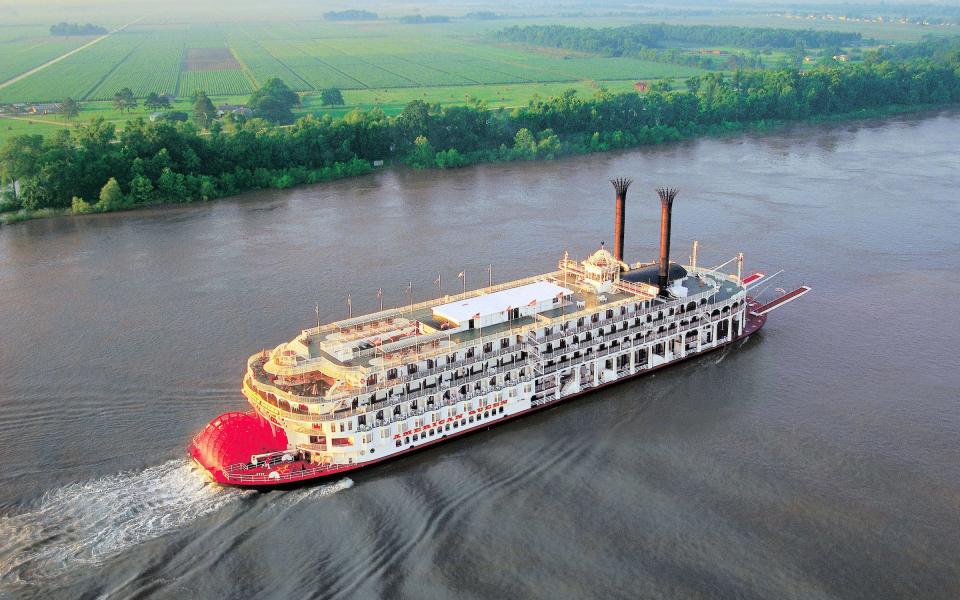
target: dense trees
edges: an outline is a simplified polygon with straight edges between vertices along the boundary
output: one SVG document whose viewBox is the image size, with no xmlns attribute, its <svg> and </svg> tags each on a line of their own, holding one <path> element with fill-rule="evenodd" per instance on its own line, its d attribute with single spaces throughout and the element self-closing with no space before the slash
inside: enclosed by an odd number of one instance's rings
<svg viewBox="0 0 960 600">
<path fill-rule="evenodd" d="M 212 102 L 204 91 L 198 90 L 193 95 L 193 110 L 192 117 L 193 121 L 200 129 L 204 129 L 208 128 L 213 120 L 216 116 L 216 110 Z"/>
<path fill-rule="evenodd" d="M 860 33 L 811 30 L 726 26 L 647 24 L 636 24 L 622 27 L 594 29 L 563 26 L 513 26 L 497 32 L 497 36 L 504 41 L 510 41 L 599 53 L 609 56 L 629 56 L 644 48 L 661 48 L 671 45 L 693 44 L 699 46 L 732 46 L 740 48 L 778 48 L 843 46 L 861 41 Z"/>
<path fill-rule="evenodd" d="M 113 101 L 114 107 L 118 109 L 121 113 L 137 107 L 137 102 L 132 91 L 129 87 L 125 87 L 114 94 Z"/>
<path fill-rule="evenodd" d="M 51 35 L 60 36 L 95 35 L 100 35 L 108 33 L 106 28 L 88 23 L 84 25 L 80 25 L 76 23 L 70 23 L 62 22 L 50 27 L 50 31 Z"/>
<path fill-rule="evenodd" d="M 293 121 L 292 107 L 300 105 L 299 96 L 293 91 L 281 80 L 273 77 L 251 95 L 248 105 L 254 112 L 255 116 L 279 123 L 288 123 Z"/>
<path fill-rule="evenodd" d="M 571 91 L 555 97 L 532 100 L 525 108 L 489 110 L 482 104 L 442 107 L 415 100 L 393 119 L 378 110 L 348 112 L 343 118 L 306 116 L 280 129 L 261 118 L 227 122 L 203 135 L 193 123 L 131 121 L 120 131 L 101 119 L 46 138 L 28 135 L 12 138 L 0 151 L 0 169 L 5 181 L 18 180 L 20 193 L 15 197 L 9 185 L 4 207 L 25 209 L 66 208 L 79 212 L 116 209 L 156 202 L 186 202 L 213 198 L 255 188 L 278 188 L 370 172 L 372 160 L 397 159 L 418 168 L 453 168 L 477 161 L 546 159 L 560 154 L 607 150 L 674 140 L 708 131 L 727 130 L 762 121 L 799 119 L 890 107 L 960 102 L 960 52 L 939 50 L 938 59 L 920 58 L 904 64 L 884 61 L 816 69 L 738 72 L 731 76 L 714 72 L 688 81 L 685 90 L 614 94 L 602 89 L 588 98 Z"/>
<path fill-rule="evenodd" d="M 417 14 L 417 15 L 400 16 L 399 22 L 405 24 L 423 24 L 442 23 L 446 23 L 450 21 L 450 17 L 443 15 L 431 15 L 425 16 Z"/>
<path fill-rule="evenodd" d="M 155 92 L 150 92 L 144 100 L 143 103 L 146 108 L 156 110 L 170 108 L 170 98 L 164 94 L 158 94 Z"/>
<path fill-rule="evenodd" d="M 340 11 L 331 11 L 323 13 L 323 17 L 325 20 L 336 21 L 349 21 L 372 20 L 376 20 L 379 16 L 375 13 L 364 10 L 344 10 Z"/>
<path fill-rule="evenodd" d="M 321 91 L 321 101 L 323 106 L 341 105 L 345 104 L 342 93 L 338 88 L 328 88 Z"/>
<path fill-rule="evenodd" d="M 711 69 L 726 69 L 761 68 L 765 66 L 761 50 L 769 52 L 773 48 L 790 49 L 800 57 L 792 66 L 798 67 L 804 57 L 804 48 L 834 47 L 856 43 L 862 38 L 858 33 L 727 26 L 644 24 L 637 24 L 623 27 L 594 29 L 563 26 L 513 26 L 497 32 L 496 37 L 501 40 L 594 53 L 610 57 L 631 57 Z M 746 52 L 715 54 L 685 52 L 680 48 L 684 46 L 732 46 L 748 50 Z"/>
<path fill-rule="evenodd" d="M 62 108 L 64 116 L 69 120 L 76 118 L 80 112 L 80 103 L 71 97 L 66 97 L 62 103 Z"/>
</svg>

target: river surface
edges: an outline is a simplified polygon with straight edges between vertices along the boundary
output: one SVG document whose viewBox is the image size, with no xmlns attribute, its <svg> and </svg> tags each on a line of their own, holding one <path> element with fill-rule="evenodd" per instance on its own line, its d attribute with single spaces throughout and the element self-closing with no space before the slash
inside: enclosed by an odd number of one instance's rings
<svg viewBox="0 0 960 600">
<path fill-rule="evenodd" d="M 955 346 L 960 330 L 960 112 L 945 112 L 885 120 L 813 126 L 541 163 L 489 165 L 444 172 L 385 171 L 369 177 L 285 191 L 265 191 L 207 204 L 118 214 L 44 220 L 0 228 L 0 597 L 515 598 L 960 598 L 960 372 Z M 701 239 L 701 264 L 718 264 L 743 250 L 748 270 L 787 271 L 772 286 L 808 283 L 815 291 L 773 314 L 762 332 L 729 349 L 448 444 L 322 485 L 260 494 L 211 486 L 184 459 L 187 442 L 212 416 L 245 407 L 239 389 L 247 356 L 288 339 L 313 323 L 318 302 L 324 321 L 345 317 L 348 293 L 357 312 L 374 309 L 379 286 L 387 304 L 403 304 L 409 280 L 419 300 L 431 295 L 438 271 L 452 292 L 463 268 L 470 286 L 483 282 L 488 262 L 497 281 L 551 270 L 565 250 L 580 258 L 613 237 L 613 176 L 633 177 L 627 205 L 626 258 L 647 261 L 656 255 L 659 212 L 654 186 L 679 186 L 673 224 L 674 256 L 686 260 L 691 239 Z"/>
</svg>

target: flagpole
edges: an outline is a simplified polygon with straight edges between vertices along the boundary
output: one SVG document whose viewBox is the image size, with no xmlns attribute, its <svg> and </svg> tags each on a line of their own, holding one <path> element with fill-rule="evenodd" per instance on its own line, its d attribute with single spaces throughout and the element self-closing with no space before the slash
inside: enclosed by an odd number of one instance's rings
<svg viewBox="0 0 960 600">
<path fill-rule="evenodd" d="M 377 294 L 379 302 L 379 309 L 381 313 L 383 310 L 383 296 L 382 287 L 378 289 Z"/>
<path fill-rule="evenodd" d="M 492 287 L 492 273 L 493 269 L 492 268 L 492 264 L 488 264 L 487 268 L 488 274 L 488 287 Z"/>
<path fill-rule="evenodd" d="M 442 274 L 438 272 L 438 276 L 436 280 L 436 281 L 438 288 L 438 297 L 442 298 L 443 297 L 442 286 Z"/>
<path fill-rule="evenodd" d="M 352 318 L 352 299 L 350 295 L 349 294 L 347 299 L 348 311 L 348 318 Z"/>
<path fill-rule="evenodd" d="M 320 325 L 320 321 L 319 304 L 316 305 L 317 325 L 318 333 L 319 335 Z"/>
<path fill-rule="evenodd" d="M 410 281 L 408 287 L 409 305 L 409 309 L 412 316 L 412 309 L 413 304 L 412 295 L 412 281 Z"/>
</svg>

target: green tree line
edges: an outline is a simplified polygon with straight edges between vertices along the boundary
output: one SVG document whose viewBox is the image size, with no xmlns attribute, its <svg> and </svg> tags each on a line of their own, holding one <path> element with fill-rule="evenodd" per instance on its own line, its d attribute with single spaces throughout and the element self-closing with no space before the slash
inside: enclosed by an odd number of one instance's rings
<svg viewBox="0 0 960 600">
<path fill-rule="evenodd" d="M 512 26 L 499 31 L 495 34 L 501 41 L 508 41 L 597 53 L 607 56 L 635 56 L 644 49 L 663 48 L 678 44 L 689 44 L 701 46 L 729 46 L 750 49 L 807 47 L 812 48 L 844 46 L 861 42 L 860 33 L 794 29 L 726 26 L 647 24 L 634 24 L 629 26 L 599 29 L 552 25 L 546 26 Z"/>
<path fill-rule="evenodd" d="M 307 116 L 282 129 L 263 119 L 216 121 L 205 134 L 193 123 L 133 120 L 120 130 L 100 119 L 47 138 L 35 135 L 14 137 L 0 151 L 0 174 L 6 184 L 4 207 L 8 210 L 71 209 L 75 211 L 110 210 L 160 202 L 185 202 L 214 198 L 256 188 L 279 188 L 368 173 L 376 160 L 402 161 L 416 168 L 453 168 L 480 161 L 525 160 L 659 143 L 712 131 L 735 129 L 750 123 L 819 117 L 894 106 L 912 107 L 960 102 L 960 53 L 940 53 L 941 59 L 919 58 L 903 63 L 883 61 L 803 71 L 790 70 L 738 72 L 732 75 L 714 73 L 688 80 L 686 90 L 615 94 L 602 89 L 586 98 L 571 90 L 554 98 L 538 98 L 521 108 L 489 110 L 482 104 L 442 107 L 421 101 L 410 102 L 400 114 L 390 118 L 379 109 L 352 111 L 341 118 Z M 18 195 L 9 183 L 18 180 Z"/>
</svg>

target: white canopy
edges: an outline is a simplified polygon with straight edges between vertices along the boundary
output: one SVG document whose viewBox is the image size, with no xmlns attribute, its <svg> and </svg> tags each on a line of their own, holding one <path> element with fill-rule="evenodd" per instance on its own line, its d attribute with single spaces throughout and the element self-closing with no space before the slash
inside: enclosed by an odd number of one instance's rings
<svg viewBox="0 0 960 600">
<path fill-rule="evenodd" d="M 505 312 L 509 309 L 532 307 L 537 307 L 545 303 L 551 303 L 556 299 L 573 294 L 571 290 L 547 281 L 538 281 L 529 284 L 434 307 L 433 312 L 434 316 L 454 322 L 458 325 L 475 317 L 479 314 L 481 319 L 486 316 Z"/>
</svg>

